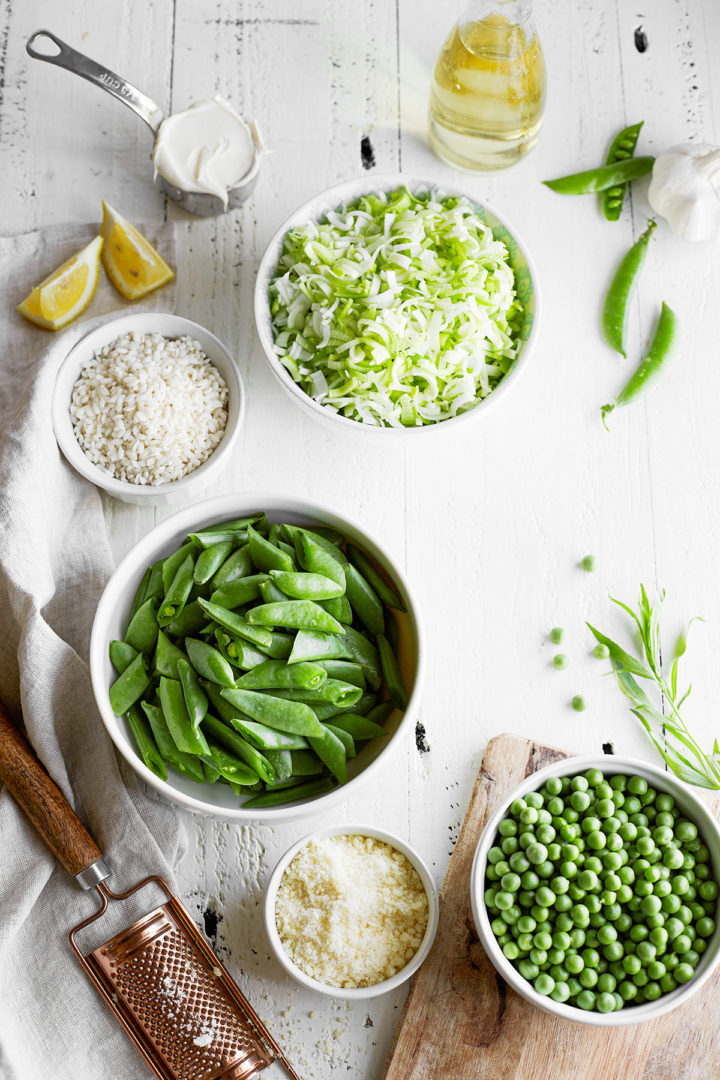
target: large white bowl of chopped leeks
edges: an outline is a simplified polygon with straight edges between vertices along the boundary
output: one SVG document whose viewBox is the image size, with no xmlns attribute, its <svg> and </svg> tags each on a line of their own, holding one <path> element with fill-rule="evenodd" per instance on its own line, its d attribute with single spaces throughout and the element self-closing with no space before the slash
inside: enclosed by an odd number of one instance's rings
<svg viewBox="0 0 720 1080">
<path fill-rule="evenodd" d="M 397 174 L 349 181 L 323 192 L 296 210 L 274 234 L 260 263 L 255 290 L 255 323 L 265 355 L 281 386 L 307 413 L 339 430 L 370 432 L 372 438 L 409 439 L 408 432 L 465 429 L 514 387 L 532 352 L 539 330 L 540 298 L 534 261 L 516 233 L 495 210 L 453 187 Z"/>
</svg>

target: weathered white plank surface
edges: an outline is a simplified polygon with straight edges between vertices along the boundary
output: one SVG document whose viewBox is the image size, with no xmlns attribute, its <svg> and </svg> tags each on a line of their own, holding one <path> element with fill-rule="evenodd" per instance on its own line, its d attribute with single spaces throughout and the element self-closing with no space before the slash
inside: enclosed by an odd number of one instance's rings
<svg viewBox="0 0 720 1080">
<path fill-rule="evenodd" d="M 609 680 L 602 680 L 583 623 L 620 628 L 606 593 L 633 599 L 639 582 L 668 588 L 667 629 L 698 612 L 708 620 L 695 634 L 687 669 L 696 687 L 688 716 L 708 742 L 714 734 L 715 659 L 720 651 L 718 548 L 720 539 L 720 440 L 715 403 L 720 395 L 715 328 L 720 269 L 715 249 L 687 246 L 659 227 L 633 311 L 630 355 L 637 358 L 665 298 L 683 319 L 682 347 L 673 371 L 645 404 L 614 416 L 610 435 L 600 426 L 598 406 L 616 392 L 633 366 L 611 355 L 597 333 L 599 298 L 615 262 L 642 229 L 649 210 L 641 183 L 618 225 L 607 225 L 587 199 L 560 199 L 538 181 L 601 161 L 611 134 L 621 125 L 645 119 L 642 146 L 648 153 L 689 137 L 720 142 L 720 9 L 715 0 L 657 0 L 641 17 L 627 0 L 539 4 L 538 19 L 550 77 L 549 106 L 539 147 L 520 167 L 495 175 L 457 176 L 432 157 L 423 139 L 430 67 L 453 18 L 452 6 L 424 0 L 126 0 L 122 5 L 84 1 L 60 7 L 46 0 L 0 0 L 0 137 L 2 145 L 0 228 L 9 234 L 54 222 L 98 220 L 103 196 L 138 223 L 173 215 L 178 221 L 178 310 L 212 328 L 238 356 L 250 404 L 233 471 L 221 490 L 282 490 L 320 499 L 365 522 L 403 560 L 424 609 L 430 661 L 422 716 L 429 753 L 409 745 L 403 759 L 348 801 L 340 820 L 378 823 L 410 837 L 442 877 L 483 748 L 489 736 L 507 729 L 579 751 L 597 751 L 607 741 L 623 752 L 651 756 Z M 371 447 L 325 434 L 277 391 L 257 345 L 250 315 L 254 270 L 271 232 L 295 206 L 325 186 L 363 172 L 399 170 L 454 184 L 493 204 L 515 224 L 536 258 L 545 304 L 540 347 L 515 396 L 465 436 L 409 451 Z M 187 819 L 189 850 L 181 870 L 181 888 L 247 990 L 308 1077 L 375 1080 L 390 1041 L 402 992 L 353 1008 L 299 991 L 269 957 L 260 915 L 264 882 L 283 849 L 318 823 L 312 819 L 278 828 L 240 828 L 206 819 Z M 272 149 L 255 196 L 238 214 L 215 221 L 193 221 L 167 206 L 151 184 L 149 134 L 129 112 L 82 81 L 26 57 L 23 41 L 42 25 L 139 84 L 168 109 L 220 91 L 258 120 Z M 118 557 L 166 511 L 138 510 L 107 500 L 107 518 Z M 553 672 L 547 630 L 557 623 L 568 629 L 569 670 Z M 589 551 L 599 556 L 598 573 L 584 574 L 577 563 Z M 579 691 L 591 702 L 580 718 L 567 703 Z M 638 52 L 634 32 L 642 25 L 649 46 Z"/>
</svg>

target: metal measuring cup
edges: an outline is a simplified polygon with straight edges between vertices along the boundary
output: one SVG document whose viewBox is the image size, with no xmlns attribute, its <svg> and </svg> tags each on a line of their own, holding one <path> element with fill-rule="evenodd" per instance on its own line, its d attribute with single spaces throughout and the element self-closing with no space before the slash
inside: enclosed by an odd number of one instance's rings
<svg viewBox="0 0 720 1080">
<path fill-rule="evenodd" d="M 26 44 L 26 50 L 31 57 L 58 66 L 78 75 L 102 89 L 125 104 L 147 124 L 155 140 L 164 117 L 161 109 L 154 101 L 123 78 L 72 48 L 48 30 L 43 29 L 33 32 Z M 258 140 L 254 138 L 254 156 L 251 168 L 234 187 L 228 189 L 228 202 L 226 207 L 221 198 L 211 193 L 185 191 L 173 185 L 157 172 L 154 182 L 161 190 L 191 213 L 200 216 L 216 216 L 241 205 L 249 196 L 255 186 L 259 172 L 261 153 L 261 147 Z M 34 48 L 34 43 L 40 39 L 47 39 L 60 51 L 53 53 L 43 53 Z"/>
</svg>

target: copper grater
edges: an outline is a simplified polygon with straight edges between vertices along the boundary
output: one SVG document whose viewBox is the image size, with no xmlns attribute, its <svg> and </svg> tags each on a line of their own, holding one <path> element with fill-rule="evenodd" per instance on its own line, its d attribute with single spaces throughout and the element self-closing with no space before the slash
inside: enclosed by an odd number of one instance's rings
<svg viewBox="0 0 720 1080">
<path fill-rule="evenodd" d="M 94 888 L 100 900 L 99 910 L 69 931 L 70 943 L 84 969 L 155 1074 L 163 1080 L 247 1080 L 277 1060 L 294 1080 L 300 1079 L 263 1023 L 208 945 L 191 916 L 160 876 L 149 876 L 123 893 L 115 893 L 105 882 L 110 873 L 97 846 L 17 729 L 0 701 L 0 778 L 65 869 L 87 890 Z M 150 884 L 160 888 L 168 900 L 85 956 L 75 940 L 76 934 L 102 917 L 111 901 L 124 901 Z"/>
</svg>

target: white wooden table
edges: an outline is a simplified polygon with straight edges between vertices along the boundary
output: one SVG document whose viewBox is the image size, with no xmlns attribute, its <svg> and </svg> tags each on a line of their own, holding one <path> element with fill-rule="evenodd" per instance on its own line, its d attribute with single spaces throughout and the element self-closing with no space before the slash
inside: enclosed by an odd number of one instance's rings
<svg viewBox="0 0 720 1080">
<path fill-rule="evenodd" d="M 700 612 L 707 620 L 693 635 L 687 669 L 695 686 L 687 716 L 707 746 L 718 731 L 713 712 L 720 644 L 720 428 L 717 417 L 720 380 L 716 334 L 720 271 L 716 248 L 686 244 L 659 228 L 632 312 L 630 355 L 638 358 L 664 298 L 682 318 L 682 345 L 673 369 L 647 402 L 613 415 L 610 435 L 600 425 L 599 407 L 619 389 L 632 367 L 609 352 L 598 333 L 599 300 L 614 263 L 643 227 L 649 211 L 642 181 L 633 186 L 633 207 L 613 226 L 598 215 L 591 199 L 562 199 L 541 186 L 540 180 L 600 163 L 614 131 L 643 118 L 642 150 L 648 154 L 689 138 L 720 142 L 720 6 L 716 0 L 654 0 L 641 17 L 630 0 L 537 3 L 537 17 L 549 72 L 549 104 L 539 147 L 520 167 L 496 175 L 456 176 L 433 157 L 425 142 L 425 119 L 430 69 L 456 7 L 417 0 L 136 0 L 58 5 L 48 0 L 3 0 L 0 30 L 0 134 L 2 146 L 0 229 L 8 234 L 59 222 L 99 220 L 101 197 L 138 224 L 174 216 L 178 222 L 178 312 L 203 322 L 228 344 L 241 366 L 250 402 L 232 477 L 218 490 L 278 490 L 320 499 L 366 523 L 404 563 L 425 613 L 429 664 L 422 718 L 427 735 L 421 753 L 413 743 L 343 807 L 337 819 L 379 824 L 407 836 L 430 862 L 440 884 L 487 737 L 506 729 L 589 753 L 609 743 L 619 752 L 654 756 L 610 679 L 603 679 L 584 622 L 621 630 L 607 593 L 633 600 L 640 582 L 668 589 L 665 618 L 669 641 L 685 618 Z M 256 342 L 251 313 L 254 272 L 268 238 L 289 212 L 313 193 L 365 170 L 370 189 L 374 171 L 398 171 L 463 185 L 472 196 L 490 201 L 517 227 L 536 259 L 544 301 L 543 334 L 517 391 L 460 439 L 404 449 L 368 446 L 325 433 L 278 390 Z M 260 914 L 264 883 L 280 852 L 321 821 L 311 818 L 272 829 L 187 817 L 189 848 L 179 874 L 182 893 L 305 1077 L 378 1078 L 403 998 L 402 991 L 354 1007 L 299 991 L 269 955 Z M 221 91 L 246 115 L 256 116 L 271 149 L 254 197 L 239 213 L 215 220 L 192 220 L 165 202 L 151 184 L 148 133 L 132 114 L 84 82 L 26 57 L 23 41 L 44 26 L 144 88 L 169 111 Z M 107 521 L 118 558 L 167 511 L 142 510 L 107 500 Z M 568 671 L 553 671 L 547 631 L 557 623 L 567 628 Z M 572 713 L 568 700 L 579 691 L 590 701 L 587 713 Z M 584 573 L 577 563 L 589 551 L 598 556 L 598 572 Z M 639 52 L 634 34 L 642 22 L 648 49 Z"/>
</svg>

